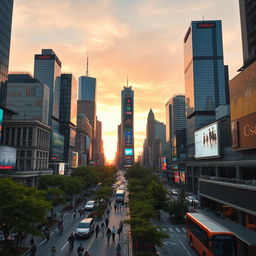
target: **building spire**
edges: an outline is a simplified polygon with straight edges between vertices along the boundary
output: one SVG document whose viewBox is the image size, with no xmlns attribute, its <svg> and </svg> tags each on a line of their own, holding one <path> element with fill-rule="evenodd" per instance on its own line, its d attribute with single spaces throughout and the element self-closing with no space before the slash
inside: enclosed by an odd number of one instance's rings
<svg viewBox="0 0 256 256">
<path fill-rule="evenodd" d="M 127 75 L 127 88 L 129 84 L 128 79 L 128 72 Z"/>
<path fill-rule="evenodd" d="M 86 76 L 88 77 L 89 76 L 88 67 L 88 61 L 89 63 L 88 58 L 88 49 L 87 52 L 87 56 L 86 69 Z"/>
</svg>

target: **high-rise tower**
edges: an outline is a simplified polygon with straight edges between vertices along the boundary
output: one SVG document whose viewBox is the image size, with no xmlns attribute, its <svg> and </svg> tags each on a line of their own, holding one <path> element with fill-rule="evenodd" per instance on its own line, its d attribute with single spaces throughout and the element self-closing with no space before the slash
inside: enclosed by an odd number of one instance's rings
<svg viewBox="0 0 256 256">
<path fill-rule="evenodd" d="M 194 131 L 214 121 L 215 119 L 215 108 L 223 104 L 226 104 L 225 81 L 223 55 L 222 32 L 221 20 L 205 20 L 203 21 L 192 21 L 184 39 L 184 64 L 185 84 L 187 111 L 187 148 L 189 157 L 193 157 L 194 153 Z"/>
<path fill-rule="evenodd" d="M 0 103 L 0 107 L 5 107 L 6 102 L 7 86 L 8 73 L 9 61 L 10 46 L 11 34 L 12 19 L 13 7 L 13 0 L 0 0 L 0 54 Z"/>
<path fill-rule="evenodd" d="M 131 86 L 130 85 L 129 87 L 127 82 L 127 86 L 125 86 L 121 92 L 121 146 L 122 144 L 121 151 L 122 149 L 121 155 L 122 167 L 127 167 L 131 166 L 134 162 L 134 91 L 133 91 Z"/>
</svg>

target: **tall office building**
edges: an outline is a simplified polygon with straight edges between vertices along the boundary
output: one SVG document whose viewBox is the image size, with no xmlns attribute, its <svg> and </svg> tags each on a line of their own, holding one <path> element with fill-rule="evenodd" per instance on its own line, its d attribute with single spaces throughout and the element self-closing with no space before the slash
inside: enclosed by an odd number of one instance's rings
<svg viewBox="0 0 256 256">
<path fill-rule="evenodd" d="M 146 131 L 147 143 L 149 147 L 153 145 L 153 143 L 155 136 L 155 119 L 154 114 L 152 110 L 151 108 L 148 114 L 147 121 L 147 127 Z"/>
<path fill-rule="evenodd" d="M 6 102 L 7 84 L 8 75 L 9 59 L 10 48 L 11 34 L 12 19 L 13 7 L 13 0 L 0 0 L 0 54 L 0 107 L 5 107 Z"/>
<path fill-rule="evenodd" d="M 222 32 L 221 20 L 211 20 L 207 21 L 192 21 L 184 39 L 184 64 L 185 84 L 187 111 L 187 148 L 189 157 L 193 157 L 195 152 L 194 145 L 194 131 L 214 121 L 215 119 L 215 109 L 222 104 L 226 104 L 225 81 L 223 55 Z"/>
<path fill-rule="evenodd" d="M 59 115 L 60 119 L 60 133 L 64 135 L 64 161 L 69 163 L 69 167 L 73 168 L 76 166 L 72 166 L 74 154 L 71 152 L 75 152 L 76 142 L 76 136 L 77 114 L 77 82 L 72 74 L 61 74 L 60 92 L 60 103 L 59 107 L 60 111 Z"/>
<path fill-rule="evenodd" d="M 55 118 L 59 119 L 59 109 L 60 87 L 61 65 L 61 63 L 58 57 L 52 49 L 42 49 L 42 53 L 41 54 L 37 54 L 35 55 L 34 64 L 34 77 L 40 81 L 41 82 L 48 85 L 50 90 L 50 96 L 49 117 L 49 125 L 52 125 L 52 116 Z"/>
<path fill-rule="evenodd" d="M 134 162 L 134 92 L 131 88 L 133 87 L 126 85 L 121 92 L 121 129 L 122 151 L 121 155 L 122 167 L 127 167 L 131 166 Z"/>
<path fill-rule="evenodd" d="M 154 127 L 155 125 L 154 131 L 155 129 L 155 133 L 154 138 L 162 142 L 164 142 L 166 139 L 166 125 L 164 123 L 157 120 L 155 120 Z"/>
<path fill-rule="evenodd" d="M 252 62 L 256 60 L 256 2 L 251 0 L 239 0 L 240 10 L 240 16 L 242 32 L 242 41 L 243 51 L 244 67 L 245 67 Z"/>
<path fill-rule="evenodd" d="M 186 126 L 185 102 L 185 96 L 183 95 L 177 95 L 172 98 L 167 102 L 165 106 L 166 108 L 166 141 L 169 142 L 170 146 L 172 145 L 172 140 L 176 133 L 176 131 L 184 129 Z"/>
<path fill-rule="evenodd" d="M 29 74 L 8 74 L 8 83 L 7 94 L 6 107 L 13 111 L 17 113 L 15 116 L 15 120 L 37 120 L 42 122 L 48 125 L 49 107 L 49 87 L 35 79 Z"/>
</svg>

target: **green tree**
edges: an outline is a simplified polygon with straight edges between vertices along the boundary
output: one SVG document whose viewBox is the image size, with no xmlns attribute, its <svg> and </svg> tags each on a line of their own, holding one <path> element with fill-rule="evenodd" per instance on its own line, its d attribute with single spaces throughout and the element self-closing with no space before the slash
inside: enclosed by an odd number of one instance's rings
<svg viewBox="0 0 256 256">
<path fill-rule="evenodd" d="M 99 188 L 96 192 L 96 199 L 100 200 L 101 199 L 107 200 L 110 197 L 112 193 L 112 188 L 110 187 L 101 187 L 103 188 Z"/>
<path fill-rule="evenodd" d="M 48 188 L 44 191 L 45 193 L 46 199 L 51 202 L 52 206 L 56 206 L 62 204 L 66 202 L 66 196 L 65 192 L 58 188 L 57 188 L 51 187 L 53 188 Z"/>
<path fill-rule="evenodd" d="M 44 194 L 34 188 L 29 188 L 19 184 L 10 179 L 0 179 L 0 230 L 2 230 L 4 234 L 6 240 L 11 233 L 12 232 L 23 232 L 30 233 L 35 235 L 39 233 L 38 232 L 35 226 L 39 223 L 42 223 L 45 219 L 46 214 L 51 205 L 44 198 Z"/>
</svg>

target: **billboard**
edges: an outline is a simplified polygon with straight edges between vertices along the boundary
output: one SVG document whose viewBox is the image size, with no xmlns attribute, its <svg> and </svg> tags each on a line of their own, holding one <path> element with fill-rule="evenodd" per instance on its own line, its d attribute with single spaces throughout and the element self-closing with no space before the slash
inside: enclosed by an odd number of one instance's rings
<svg viewBox="0 0 256 256">
<path fill-rule="evenodd" d="M 133 99 L 131 97 L 127 97 L 125 98 L 124 107 L 124 128 L 127 129 L 132 129 L 133 127 Z"/>
<path fill-rule="evenodd" d="M 179 176 L 180 176 L 179 180 L 180 178 L 180 183 L 185 184 L 186 182 L 186 175 L 185 171 L 181 171 Z"/>
<path fill-rule="evenodd" d="M 166 157 L 167 156 L 161 158 L 161 166 L 162 170 L 167 170 L 167 162 Z"/>
<path fill-rule="evenodd" d="M 0 108 L 0 144 L 1 142 L 2 129 L 3 115 L 3 109 Z"/>
<path fill-rule="evenodd" d="M 231 123 L 232 141 L 232 145 L 233 149 L 242 150 L 247 149 L 256 148 L 256 113 L 255 113 L 248 115 L 237 120 L 232 121 Z"/>
<path fill-rule="evenodd" d="M 254 62 L 230 81 L 229 85 L 230 95 L 230 103 L 231 117 L 231 121 L 236 120 L 240 118 L 256 112 L 256 72 L 255 73 L 256 67 L 256 62 Z"/>
<path fill-rule="evenodd" d="M 77 168 L 78 166 L 78 152 L 76 152 L 72 151 L 71 154 L 71 168 Z"/>
<path fill-rule="evenodd" d="M 180 178 L 179 173 L 180 172 L 176 171 L 174 173 L 174 181 L 175 183 L 179 183 L 180 182 Z"/>
<path fill-rule="evenodd" d="M 76 131 L 72 128 L 70 128 L 70 139 L 69 144 L 70 146 L 75 147 L 76 146 L 75 142 L 76 138 Z"/>
<path fill-rule="evenodd" d="M 63 159 L 64 153 L 64 136 L 58 133 L 53 131 L 52 134 L 52 153 L 51 160 L 53 160 L 58 161 Z"/>
<path fill-rule="evenodd" d="M 218 129 L 217 122 L 215 122 L 196 131 L 195 132 L 195 158 L 206 158 L 211 157 L 211 158 L 215 157 L 219 157 L 219 148 L 218 133 Z"/>
<path fill-rule="evenodd" d="M 132 145 L 132 130 L 126 130 L 124 131 L 125 137 L 125 147 L 131 147 Z"/>
<path fill-rule="evenodd" d="M 59 164 L 58 168 L 59 166 L 58 170 L 58 174 L 60 175 L 64 175 L 65 169 L 65 163 L 59 163 L 58 166 Z"/>
<path fill-rule="evenodd" d="M 125 156 L 132 156 L 133 154 L 133 149 L 129 148 L 125 148 L 127 149 L 124 149 L 125 153 Z"/>
<path fill-rule="evenodd" d="M 0 146 L 0 169 L 14 169 L 16 165 L 16 156 L 17 152 L 16 148 L 7 146 Z"/>
</svg>

